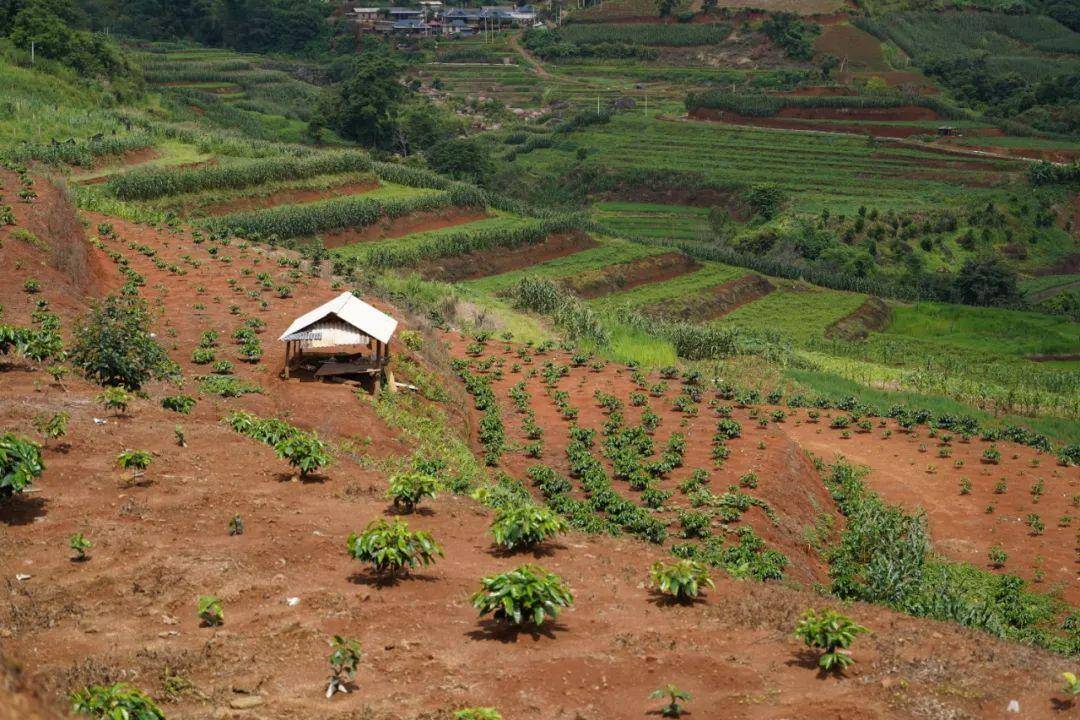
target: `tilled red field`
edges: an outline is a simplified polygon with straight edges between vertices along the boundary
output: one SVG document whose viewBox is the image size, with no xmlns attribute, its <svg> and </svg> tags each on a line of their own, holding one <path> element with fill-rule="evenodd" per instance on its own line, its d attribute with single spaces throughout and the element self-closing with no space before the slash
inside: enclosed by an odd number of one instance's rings
<svg viewBox="0 0 1080 720">
<path fill-rule="evenodd" d="M 26 691 L 15 700 L 0 688 L 0 716 L 29 717 L 29 707 L 64 708 L 67 693 L 92 682 L 131 681 L 151 693 L 171 718 L 437 719 L 467 705 L 495 705 L 506 718 L 615 719 L 648 717 L 659 705 L 648 692 L 671 681 L 690 693 L 693 718 L 804 718 L 1001 717 L 1010 700 L 1018 700 L 1026 718 L 1063 717 L 1055 703 L 1062 658 L 946 624 L 922 621 L 861 604 L 844 610 L 874 631 L 853 647 L 858 663 L 843 676 L 822 676 L 790 630 L 802 609 L 836 605 L 804 586 L 823 571 L 811 551 L 790 549 L 792 582 L 762 583 L 717 576 L 717 588 L 692 607 L 660 604 L 646 586 L 648 565 L 667 551 L 634 539 L 568 534 L 538 555 L 504 556 L 491 548 L 489 511 L 471 499 L 444 494 L 407 519 L 411 526 L 430 531 L 445 548 L 445 559 L 394 584 L 380 585 L 344 552 L 346 534 L 387 513 L 385 466 L 410 452 L 410 440 L 382 420 L 368 399 L 345 385 L 281 381 L 278 334 L 292 318 L 339 292 L 327 281 L 277 265 L 276 255 L 238 246 L 197 245 L 188 233 L 113 221 L 117 239 L 103 239 L 106 250 L 121 253 L 146 280 L 142 293 L 157 313 L 156 333 L 188 378 L 183 392 L 196 394 L 195 376 L 208 372 L 190 358 L 204 331 L 220 330 L 218 356 L 235 361 L 237 377 L 260 384 L 263 392 L 229 400 L 203 395 L 189 416 L 165 411 L 159 400 L 177 389 L 156 383 L 121 416 L 104 411 L 93 399 L 101 389 L 75 378 L 58 388 L 43 371 L 14 359 L 0 367 L 0 428 L 29 434 L 33 417 L 65 410 L 72 415 L 67 436 L 45 445 L 46 471 L 34 490 L 0 507 L 0 566 L 8 599 L 0 610 L 2 654 L 21 665 Z M 734 410 L 747 432 L 731 443 L 732 457 L 709 481 L 720 489 L 751 468 L 761 477 L 760 493 L 778 512 L 776 526 L 752 507 L 746 518 L 768 542 L 794 548 L 801 528 L 827 498 L 800 445 L 825 456 L 832 448 L 873 466 L 875 448 L 866 435 L 834 442 L 797 416 L 761 429 L 751 426 L 747 408 Z M 478 619 L 468 600 L 481 575 L 536 561 L 568 580 L 576 603 L 543 633 L 515 635 Z M 219 419 L 239 408 L 315 430 L 336 446 L 337 462 L 312 482 L 297 482 L 270 448 L 232 432 Z M 582 409 L 581 423 L 602 423 L 591 390 L 629 391 L 629 370 L 608 366 L 598 371 L 578 367 L 559 383 Z M 365 651 L 354 692 L 326 700 L 328 640 L 335 632 L 359 639 Z M 19 320 L 33 299 L 20 291 L 32 256 L 1 228 L 5 316 Z M 64 319 L 118 282 L 104 251 L 89 248 L 89 262 L 106 268 L 100 284 L 74 287 L 55 275 L 38 297 L 69 303 Z M 247 317 L 263 318 L 265 357 L 255 366 L 238 361 L 228 335 Z M 565 425 L 539 387 L 532 389 L 538 418 L 547 430 L 543 460 L 559 468 Z M 710 459 L 699 438 L 715 421 L 704 413 L 681 428 L 689 437 L 684 473 Z M 136 448 L 153 452 L 153 464 L 135 483 L 114 465 L 117 452 Z M 199 594 L 215 594 L 223 600 L 225 625 L 200 628 L 194 605 Z M 72 562 L 66 539 L 81 531 L 94 543 L 88 562 Z M 1051 480 L 1041 504 L 1055 507 L 1058 485 L 1077 481 L 1074 474 Z M 664 407 L 658 440 L 680 425 L 680 417 Z M 897 482 L 914 483 L 920 473 L 894 461 Z M 471 425 L 451 400 L 443 408 L 461 430 Z M 245 534 L 230 537 L 225 526 L 237 512 L 244 518 Z M 510 453 L 504 467 L 516 476 L 530 461 Z M 1030 451 L 1001 443 L 1019 462 L 1030 461 Z M 259 272 L 269 272 L 274 290 L 259 290 Z M 884 448 L 908 449 L 908 440 L 894 436 Z M 649 400 L 659 410 L 671 393 Z M 292 297 L 277 297 L 281 285 L 289 285 Z M 446 336 L 455 353 L 464 341 Z M 108 219 L 92 215 L 90 229 Z M 187 446 L 175 442 L 179 425 Z"/>
</svg>

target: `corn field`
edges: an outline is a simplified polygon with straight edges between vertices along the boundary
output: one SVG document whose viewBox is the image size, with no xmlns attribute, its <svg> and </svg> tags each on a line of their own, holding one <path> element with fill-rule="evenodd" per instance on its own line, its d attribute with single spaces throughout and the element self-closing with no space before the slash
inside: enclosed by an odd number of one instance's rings
<svg viewBox="0 0 1080 720">
<path fill-rule="evenodd" d="M 720 44 L 732 33 L 730 26 L 722 24 L 646 24 L 568 24 L 559 30 L 564 41 L 580 44 L 607 43 L 624 43 L 632 45 L 661 46 L 696 46 Z"/>
</svg>

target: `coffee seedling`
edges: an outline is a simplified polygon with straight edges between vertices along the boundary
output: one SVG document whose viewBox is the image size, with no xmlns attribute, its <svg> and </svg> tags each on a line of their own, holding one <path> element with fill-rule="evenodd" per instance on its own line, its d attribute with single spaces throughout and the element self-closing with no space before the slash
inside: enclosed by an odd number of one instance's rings
<svg viewBox="0 0 1080 720">
<path fill-rule="evenodd" d="M 224 621 L 221 600 L 215 596 L 211 595 L 201 595 L 197 601 L 197 612 L 198 616 L 206 626 L 213 627 L 222 625 Z"/>
<path fill-rule="evenodd" d="M 92 685 L 71 695 L 72 711 L 97 720 L 165 720 L 165 716 L 148 695 L 131 686 L 121 682 L 110 686 Z"/>
<path fill-rule="evenodd" d="M 687 559 L 670 562 L 659 561 L 652 566 L 650 572 L 652 584 L 661 592 L 672 596 L 678 601 L 690 601 L 697 597 L 702 589 L 715 587 L 707 568 L 702 564 L 696 561 Z"/>
<path fill-rule="evenodd" d="M 474 707 L 472 708 L 466 708 L 459 710 L 454 713 L 454 720 L 503 720 L 502 716 L 495 708 L 487 707 Z"/>
<path fill-rule="evenodd" d="M 121 469 L 128 470 L 132 470 L 132 479 L 139 477 L 149 466 L 152 461 L 152 456 L 150 452 L 143 450 L 126 450 L 117 455 L 117 464 Z"/>
<path fill-rule="evenodd" d="M 999 545 L 993 545 L 988 552 L 988 559 L 994 568 L 999 568 L 1003 567 L 1008 558 L 1008 555 L 1004 549 Z"/>
<path fill-rule="evenodd" d="M 849 618 L 833 610 L 829 609 L 820 612 L 810 609 L 803 614 L 795 629 L 795 635 L 810 647 L 819 648 L 824 651 L 819 659 L 819 665 L 824 671 L 841 670 L 855 662 L 847 650 L 859 634 L 868 632 L 867 628 L 857 624 Z"/>
<path fill-rule="evenodd" d="M 684 709 L 680 703 L 682 703 L 691 699 L 691 695 L 681 690 L 674 685 L 669 683 L 663 687 L 655 690 L 650 694 L 651 698 L 656 699 L 667 700 L 666 704 L 658 711 L 662 717 L 677 718 L 682 717 Z"/>
<path fill-rule="evenodd" d="M 532 625 L 539 627 L 549 618 L 554 620 L 562 609 L 573 603 L 573 595 L 559 576 L 535 565 L 523 565 L 511 571 L 481 578 L 481 587 L 471 598 L 472 605 L 480 611 L 481 616 L 492 614 L 495 620 L 518 626 Z"/>
<path fill-rule="evenodd" d="M 86 539 L 83 533 L 79 532 L 70 536 L 69 541 L 69 548 L 73 550 L 76 554 L 74 560 L 79 561 L 85 561 L 88 557 L 85 551 L 92 547 L 92 542 Z"/>
<path fill-rule="evenodd" d="M 392 500 L 395 508 L 401 508 L 407 513 L 413 512 L 414 508 L 425 498 L 435 498 L 438 483 L 436 478 L 428 474 L 419 472 L 408 472 L 393 476 L 386 494 L 388 498 Z"/>
<path fill-rule="evenodd" d="M 358 666 L 362 656 L 361 646 L 357 640 L 335 635 L 330 642 L 332 651 L 329 657 L 331 672 L 325 696 L 330 700 L 336 692 L 348 693 L 347 684 L 355 679 Z"/>
<path fill-rule="evenodd" d="M 102 405 L 105 409 L 113 411 L 115 416 L 125 413 L 131 401 L 131 396 L 125 389 L 118 387 L 108 387 L 96 397 L 97 402 Z"/>
<path fill-rule="evenodd" d="M 231 536 L 243 535 L 244 531 L 244 523 L 240 515 L 236 513 L 230 520 L 228 524 L 228 534 Z"/>
<path fill-rule="evenodd" d="M 422 531 L 410 531 L 405 521 L 395 520 L 391 525 L 384 518 L 371 521 L 360 534 L 351 533 L 347 539 L 347 548 L 350 556 L 360 561 L 370 563 L 376 575 L 393 577 L 402 571 L 417 567 L 434 564 L 436 558 L 443 556 L 443 551 L 430 534 Z"/>
</svg>

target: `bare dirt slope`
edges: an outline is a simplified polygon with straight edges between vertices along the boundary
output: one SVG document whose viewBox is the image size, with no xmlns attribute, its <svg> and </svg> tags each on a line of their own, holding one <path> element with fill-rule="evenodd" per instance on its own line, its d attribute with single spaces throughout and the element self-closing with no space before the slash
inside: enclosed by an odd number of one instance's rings
<svg viewBox="0 0 1080 720">
<path fill-rule="evenodd" d="M 189 416 L 166 412 L 159 399 L 177 389 L 156 384 L 121 417 L 105 413 L 92 399 L 100 389 L 76 378 L 60 389 L 43 372 L 19 361 L 0 367 L 0 429 L 29 434 L 32 417 L 64 410 L 71 414 L 68 436 L 45 447 L 46 472 L 33 492 L 0 506 L 0 567 L 6 602 L 0 604 L 0 645 L 23 668 L 21 683 L 38 690 L 45 707 L 63 710 L 68 692 L 92 682 L 131 681 L 151 693 L 172 718 L 437 719 L 465 705 L 495 705 L 506 718 L 616 720 L 645 717 L 658 706 L 647 694 L 669 681 L 692 693 L 691 718 L 890 718 L 1001 717 L 1009 700 L 1018 699 L 1026 718 L 1064 717 L 1052 704 L 1063 659 L 953 626 L 913 619 L 865 605 L 846 610 L 874 632 L 856 644 L 857 665 L 843 677 L 822 677 L 790 632 L 798 612 L 835 603 L 799 586 L 718 578 L 717 589 L 693 607 L 659 604 L 644 584 L 649 563 L 666 552 L 633 539 L 568 535 L 537 557 L 493 553 L 487 530 L 491 515 L 472 499 L 444 495 L 408 519 L 412 526 L 431 531 L 446 549 L 444 560 L 395 584 L 381 586 L 344 552 L 346 535 L 387 512 L 384 465 L 408 452 L 410 443 L 346 386 L 280 381 L 281 349 L 274 340 L 290 319 L 338 292 L 325 280 L 292 275 L 269 255 L 231 245 L 211 253 L 187 234 L 114 221 L 119 238 L 105 243 L 147 277 L 143 293 L 159 316 L 154 330 L 189 378 L 184 392 L 195 392 L 193 377 L 206 371 L 189 360 L 202 331 L 220 329 L 219 356 L 236 360 L 228 335 L 247 314 L 265 319 L 265 357 L 257 366 L 237 362 L 237 376 L 260 384 L 264 392 L 230 400 L 204 396 Z M 482 576 L 535 560 L 569 580 L 576 604 L 543 633 L 515 635 L 478 620 L 467 599 Z M 317 431 L 338 447 L 336 463 L 313 482 L 296 482 L 271 449 L 221 426 L 220 417 L 239 407 Z M 796 527 L 810 512 L 795 499 L 821 496 L 792 430 L 776 425 L 762 432 L 768 447 L 759 458 L 749 438 L 714 484 L 727 484 L 744 468 L 759 462 L 777 505 Z M 336 633 L 358 638 L 365 650 L 355 693 L 324 699 L 329 636 Z M 152 450 L 155 462 L 134 484 L 114 464 L 125 447 Z M 226 622 L 221 628 L 200 627 L 194 609 L 198 594 L 222 597 Z M 262 270 L 293 289 L 290 299 L 263 292 L 268 308 L 246 295 Z M 26 701 L 16 718 L 33 717 L 32 698 L 0 686 L 0 715 Z M 89 562 L 71 562 L 66 538 L 81 531 L 94 543 Z M 158 260 L 187 268 L 183 277 L 159 268 L 129 243 L 153 248 Z M 588 383 L 625 383 L 625 370 L 610 366 Z M 4 297 L 19 317 L 33 300 L 15 293 Z M 225 524 L 237 512 L 244 518 L 246 533 L 230 537 Z M 68 291 L 49 283 L 41 294 L 58 305 Z M 29 272 L 4 265 L 5 279 L 20 285 Z M 807 554 L 798 581 L 816 572 Z M 89 248 L 91 263 L 107 262 L 104 252 Z M 186 437 L 186 448 L 174 441 L 177 425 Z M 0 238 L 11 248 L 11 227 Z M 469 427 L 456 415 L 452 427 Z"/>
</svg>

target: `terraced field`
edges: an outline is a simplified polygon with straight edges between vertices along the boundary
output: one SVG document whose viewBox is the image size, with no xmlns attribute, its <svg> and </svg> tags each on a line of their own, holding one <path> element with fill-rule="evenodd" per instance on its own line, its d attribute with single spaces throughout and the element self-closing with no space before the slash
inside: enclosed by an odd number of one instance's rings
<svg viewBox="0 0 1080 720">
<path fill-rule="evenodd" d="M 740 127 L 704 122 L 671 120 L 635 113 L 617 115 L 607 124 L 590 127 L 575 136 L 575 140 L 590 147 L 588 163 L 619 170 L 646 168 L 699 174 L 719 183 L 772 183 L 793 195 L 796 211 L 819 212 L 824 208 L 852 214 L 861 204 L 896 209 L 929 207 L 962 199 L 974 202 L 996 196 L 988 185 L 1003 182 L 1023 169 L 1018 163 L 990 158 L 944 158 L 935 152 L 914 147 L 878 147 L 856 137 L 802 132 L 796 136 L 783 130 Z M 557 174 L 569 161 L 568 153 L 557 148 L 537 150 L 516 160 L 522 168 Z"/>
</svg>

